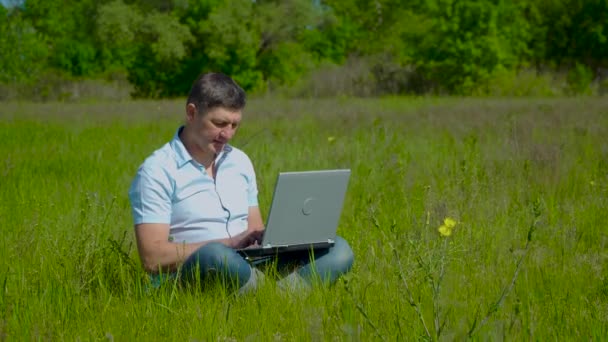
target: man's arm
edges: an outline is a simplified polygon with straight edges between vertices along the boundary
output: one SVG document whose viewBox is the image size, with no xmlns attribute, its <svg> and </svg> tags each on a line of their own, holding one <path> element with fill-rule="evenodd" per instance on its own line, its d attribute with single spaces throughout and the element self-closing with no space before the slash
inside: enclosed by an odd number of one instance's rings
<svg viewBox="0 0 608 342">
<path fill-rule="evenodd" d="M 172 272 L 177 270 L 189 256 L 199 248 L 211 242 L 219 242 L 231 248 L 243 248 L 248 246 L 259 240 L 260 234 L 259 230 L 248 230 L 231 238 L 211 240 L 195 243 L 174 243 L 168 241 L 170 228 L 168 224 L 150 223 L 144 223 L 135 225 L 136 238 L 139 254 L 143 265 L 146 271 L 153 273 L 164 272 Z"/>
<path fill-rule="evenodd" d="M 258 206 L 250 206 L 248 210 L 248 230 L 256 231 L 260 231 L 264 230 L 264 225 L 259 208 Z"/>
</svg>

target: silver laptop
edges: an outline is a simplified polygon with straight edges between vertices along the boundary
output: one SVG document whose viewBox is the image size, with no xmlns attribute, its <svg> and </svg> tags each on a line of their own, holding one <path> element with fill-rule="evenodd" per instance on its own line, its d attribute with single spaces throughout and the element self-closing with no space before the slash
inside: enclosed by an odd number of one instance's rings
<svg viewBox="0 0 608 342">
<path fill-rule="evenodd" d="M 294 172 L 283 172 L 278 175 L 267 223 L 261 245 L 240 249 L 239 253 L 247 257 L 253 257 L 266 256 L 286 252 L 325 248 L 333 246 L 347 188 L 350 175 L 350 169 L 343 169 L 339 170 L 329 170 Z"/>
</svg>

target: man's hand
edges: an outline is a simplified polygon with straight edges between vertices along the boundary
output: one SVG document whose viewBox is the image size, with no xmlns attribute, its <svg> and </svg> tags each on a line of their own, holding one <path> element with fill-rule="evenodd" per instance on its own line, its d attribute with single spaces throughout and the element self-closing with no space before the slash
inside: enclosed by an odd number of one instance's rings
<svg viewBox="0 0 608 342">
<path fill-rule="evenodd" d="M 229 247 L 236 249 L 246 248 L 252 245 L 260 243 L 262 238 L 263 230 L 254 229 L 256 230 L 247 230 L 239 234 L 234 236 L 229 239 Z"/>
</svg>

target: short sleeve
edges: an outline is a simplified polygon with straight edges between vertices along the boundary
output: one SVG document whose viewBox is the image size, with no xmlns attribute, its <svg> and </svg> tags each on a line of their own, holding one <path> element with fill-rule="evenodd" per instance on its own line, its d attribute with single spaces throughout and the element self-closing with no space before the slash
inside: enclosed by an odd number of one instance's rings
<svg viewBox="0 0 608 342">
<path fill-rule="evenodd" d="M 248 206 L 252 207 L 253 206 L 258 206 L 258 193 L 257 182 L 255 173 L 254 168 L 249 158 L 246 158 L 246 163 L 245 170 L 247 181 L 247 194 Z"/>
<path fill-rule="evenodd" d="M 154 168 L 143 166 L 139 168 L 129 190 L 129 196 L 134 220 L 134 224 L 149 223 L 163 223 L 170 224 L 171 214 L 171 209 L 172 187 L 171 180 L 161 168 Z"/>
</svg>

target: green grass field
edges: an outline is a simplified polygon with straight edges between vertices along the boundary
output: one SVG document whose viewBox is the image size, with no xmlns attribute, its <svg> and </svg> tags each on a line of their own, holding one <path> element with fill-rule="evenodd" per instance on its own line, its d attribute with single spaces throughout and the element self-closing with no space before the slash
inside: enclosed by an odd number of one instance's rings
<svg viewBox="0 0 608 342">
<path fill-rule="evenodd" d="M 213 341 L 388 340 L 605 340 L 608 332 L 608 98 L 490 100 L 449 98 L 429 99 L 390 98 L 386 99 L 277 100 L 253 99 L 245 110 L 243 125 L 232 144 L 247 151 L 257 169 L 261 211 L 267 213 L 277 172 L 326 168 L 352 168 L 352 176 L 338 233 L 352 245 L 356 258 L 352 272 L 331 288 L 316 288 L 304 294 L 285 293 L 268 281 L 254 294 L 237 297 L 218 288 L 202 293 L 170 286 L 149 291 L 135 248 L 127 190 L 135 171 L 145 157 L 170 139 L 183 118 L 184 101 L 77 104 L 0 104 L 0 245 L 0 340 L 148 340 Z M 443 238 L 437 230 L 447 216 L 458 222 L 451 236 Z"/>
</svg>

